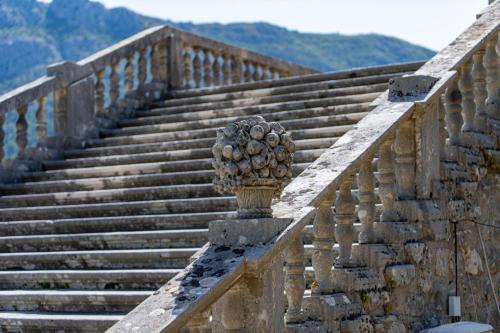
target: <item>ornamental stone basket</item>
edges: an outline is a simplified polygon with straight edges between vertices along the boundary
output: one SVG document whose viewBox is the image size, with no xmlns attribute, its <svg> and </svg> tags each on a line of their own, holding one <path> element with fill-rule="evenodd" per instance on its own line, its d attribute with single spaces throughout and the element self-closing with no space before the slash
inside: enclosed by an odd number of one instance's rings
<svg viewBox="0 0 500 333">
<path fill-rule="evenodd" d="M 279 123 L 275 122 L 268 123 L 261 116 L 254 116 L 244 119 L 239 119 L 229 124 L 223 129 L 218 131 L 216 142 L 212 148 L 214 158 L 212 162 L 215 172 L 214 184 L 219 193 L 231 193 L 236 195 L 238 206 L 238 218 L 244 219 L 261 218 L 272 218 L 271 202 L 273 198 L 279 197 L 284 186 L 292 178 L 292 164 L 295 145 L 291 137 Z"/>
<path fill-rule="evenodd" d="M 241 186 L 234 190 L 237 199 L 238 209 L 238 218 L 248 219 L 253 218 L 272 218 L 272 211 L 271 207 L 272 199 L 276 196 L 276 192 L 280 190 L 280 185 L 278 181 L 274 179 L 259 178 L 254 180 L 246 181 Z"/>
</svg>

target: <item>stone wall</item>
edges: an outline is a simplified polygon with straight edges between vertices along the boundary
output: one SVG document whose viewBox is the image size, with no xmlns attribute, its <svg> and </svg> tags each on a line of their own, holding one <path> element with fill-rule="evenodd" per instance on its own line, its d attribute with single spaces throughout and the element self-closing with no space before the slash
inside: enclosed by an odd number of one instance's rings
<svg viewBox="0 0 500 333">
<path fill-rule="evenodd" d="M 499 258 L 500 248 L 500 175 L 492 174 L 485 177 L 479 184 L 477 191 L 474 195 L 479 204 L 474 209 L 474 220 L 480 223 L 497 226 L 496 228 L 478 225 L 468 221 L 461 222 L 457 225 L 458 251 L 459 292 L 462 304 L 462 319 L 479 322 L 488 323 L 495 327 L 500 329 L 500 316 L 498 312 L 493 290 L 488 274 L 488 265 L 497 297 L 500 298 L 500 262 Z M 453 254 L 453 237 L 449 242 L 449 250 Z M 486 258 L 482 249 L 481 238 L 484 242 Z M 454 266 L 454 259 L 449 259 L 450 266 Z"/>
</svg>

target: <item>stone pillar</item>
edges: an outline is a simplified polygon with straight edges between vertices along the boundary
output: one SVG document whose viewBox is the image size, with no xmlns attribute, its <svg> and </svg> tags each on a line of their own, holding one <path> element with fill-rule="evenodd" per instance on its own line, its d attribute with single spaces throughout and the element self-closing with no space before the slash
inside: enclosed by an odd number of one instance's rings
<svg viewBox="0 0 500 333">
<path fill-rule="evenodd" d="M 195 85 L 196 89 L 201 87 L 202 77 L 202 63 L 200 57 L 200 48 L 195 46 L 196 47 L 193 47 L 194 56 L 192 64 L 193 66 L 193 78 Z"/>
<path fill-rule="evenodd" d="M 394 144 L 395 158 L 395 174 L 397 181 L 397 195 L 399 200 L 412 199 L 415 197 L 415 177 L 416 173 L 415 166 L 415 126 L 413 120 L 408 120 L 403 123 L 400 126 L 396 131 L 396 136 Z"/>
<path fill-rule="evenodd" d="M 299 323 L 305 321 L 302 312 L 302 304 L 306 283 L 304 275 L 305 268 L 304 265 L 304 247 L 301 235 L 291 242 L 286 253 L 286 274 L 285 287 L 288 303 L 288 307 L 285 318 L 286 323 Z"/>
<path fill-rule="evenodd" d="M 313 243 L 312 264 L 314 271 L 316 286 L 311 290 L 315 294 L 327 294 L 332 292 L 333 288 L 331 274 L 334 258 L 333 249 L 335 233 L 335 223 L 332 208 L 332 203 L 329 201 L 324 201 L 318 206 L 313 226 Z"/>
<path fill-rule="evenodd" d="M 258 272 L 248 272 L 223 296 L 212 307 L 212 332 L 216 333 L 239 332 L 284 332 L 284 315 L 285 311 L 284 284 L 285 277 L 283 268 L 284 264 L 284 257 L 280 255 Z M 209 241 L 211 245 L 219 245 L 231 248 L 235 250 L 266 243 L 283 230 L 290 221 L 285 219 L 265 218 L 257 218 L 253 219 L 239 219 L 209 222 Z"/>
<path fill-rule="evenodd" d="M 476 52 L 473 56 L 473 65 L 472 69 L 473 83 L 473 87 L 475 107 L 476 108 L 475 112 L 474 123 L 475 130 L 479 132 L 484 132 L 486 129 L 486 120 L 487 114 L 485 105 L 487 96 L 486 85 L 486 70 L 483 64 L 483 59 L 485 51 L 482 49 Z"/>
<path fill-rule="evenodd" d="M 447 88 L 445 94 L 446 123 L 448 131 L 448 144 L 453 146 L 454 145 L 461 145 L 461 129 L 463 124 L 463 120 L 461 112 L 462 110 L 461 101 L 462 103 L 462 97 L 459 89 L 457 80 L 453 80 Z"/>
<path fill-rule="evenodd" d="M 486 69 L 486 79 L 487 91 L 488 95 L 486 101 L 486 108 L 488 116 L 497 120 L 500 120 L 500 111 L 498 93 L 498 66 L 497 68 L 498 56 L 496 50 L 497 37 L 495 37 L 490 39 L 486 44 L 486 51 L 484 57 L 484 65 Z"/>
<path fill-rule="evenodd" d="M 17 159 L 24 159 L 28 142 L 27 129 L 28 131 L 28 124 L 26 118 L 26 114 L 28 110 L 28 105 L 24 105 L 16 109 L 18 117 L 16 124 L 16 142 L 18 151 L 17 155 Z"/>
<path fill-rule="evenodd" d="M 464 122 L 462 128 L 461 127 L 462 132 L 469 132 L 474 130 L 475 106 L 473 88 L 473 79 L 471 71 L 472 67 L 472 60 L 468 60 L 460 69 L 460 78 L 459 85 L 462 96 L 462 110 L 463 118 Z"/>
<path fill-rule="evenodd" d="M 67 91 L 67 103 L 68 103 L 66 128 L 65 131 L 67 146 L 70 147 L 79 147 L 85 141 L 93 137 L 97 137 L 97 131 L 95 118 L 94 105 L 95 98 L 94 89 L 94 83 L 91 77 L 87 77 L 68 86 Z"/>
<path fill-rule="evenodd" d="M 396 196 L 396 192 L 394 168 L 394 161 L 392 149 L 392 139 L 388 139 L 382 143 L 379 151 L 378 168 L 378 172 L 376 175 L 379 182 L 379 196 L 383 206 L 383 210 L 380 218 L 380 222 L 393 222 L 398 220 L 398 216 L 394 206 Z"/>
<path fill-rule="evenodd" d="M 336 224 L 335 231 L 336 240 L 339 245 L 339 255 L 335 262 L 335 268 L 349 267 L 353 265 L 352 259 L 351 257 L 352 245 L 356 236 L 356 231 L 354 227 L 355 215 L 355 201 L 351 191 L 352 186 L 353 176 L 349 176 L 342 181 L 340 185 L 337 198 L 335 202 L 335 220 Z"/>
<path fill-rule="evenodd" d="M 168 61 L 167 66 L 168 70 L 166 72 L 168 73 L 167 80 L 169 90 L 172 91 L 182 88 L 183 84 L 183 72 L 182 43 L 179 37 L 172 34 L 167 40 L 167 59 Z"/>
<path fill-rule="evenodd" d="M 192 74 L 192 60 L 190 52 L 190 49 L 186 47 L 183 51 L 184 52 L 183 57 L 183 85 L 185 89 L 189 89 L 193 86 L 191 86 Z"/>
<path fill-rule="evenodd" d="M 374 242 L 374 234 L 373 225 L 375 217 L 375 205 L 374 182 L 373 168 L 372 165 L 373 156 L 370 155 L 362 164 L 358 176 L 358 190 L 359 188 L 358 197 L 359 203 L 358 216 L 361 223 L 361 231 L 359 237 L 359 243 L 370 243 Z"/>
</svg>

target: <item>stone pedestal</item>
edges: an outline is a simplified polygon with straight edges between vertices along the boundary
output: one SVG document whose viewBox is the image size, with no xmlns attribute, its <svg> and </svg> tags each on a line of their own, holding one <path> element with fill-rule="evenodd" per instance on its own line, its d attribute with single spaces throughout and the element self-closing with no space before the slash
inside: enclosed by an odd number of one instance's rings
<svg viewBox="0 0 500 333">
<path fill-rule="evenodd" d="M 222 297 L 215 303 L 212 309 L 212 332 L 216 333 L 237 332 L 285 332 L 284 324 L 285 298 L 283 293 L 284 287 L 284 261 L 282 256 L 278 256 L 274 261 L 269 263 L 265 268 L 258 272 L 248 272 Z M 209 241 L 213 244 L 229 247 L 235 251 L 252 248 L 266 243 L 283 231 L 291 220 L 285 219 L 261 218 L 263 219 L 242 219 L 214 221 L 209 224 Z"/>
</svg>

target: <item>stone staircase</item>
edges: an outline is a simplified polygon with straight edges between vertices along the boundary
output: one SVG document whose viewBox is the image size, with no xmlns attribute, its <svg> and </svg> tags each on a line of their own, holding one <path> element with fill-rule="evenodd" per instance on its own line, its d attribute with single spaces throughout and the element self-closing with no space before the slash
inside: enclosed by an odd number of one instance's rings
<svg viewBox="0 0 500 333">
<path fill-rule="evenodd" d="M 416 70 L 422 63 L 414 63 L 361 69 L 343 72 L 315 74 L 200 89 L 180 90 L 165 100 L 135 113 L 134 117 L 120 120 L 116 128 L 101 130 L 99 139 L 88 140 L 85 148 L 65 150 L 64 159 L 43 161 L 43 171 L 23 173 L 20 183 L 0 185 L 0 297 L 0 332 L 103 332 L 186 266 L 190 258 L 206 241 L 208 221 L 233 217 L 236 204 L 235 198 L 217 194 L 212 185 L 211 146 L 216 138 L 216 129 L 240 117 L 259 114 L 269 121 L 278 121 L 291 132 L 297 146 L 294 174 L 298 174 L 303 170 L 372 109 L 371 103 L 386 89 L 389 78 Z M 306 256 L 310 262 L 312 245 L 306 245 Z M 306 228 L 306 242 L 311 242 L 311 228 Z M 313 280 L 310 267 L 307 271 L 309 283 Z"/>
</svg>

